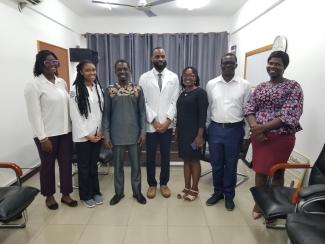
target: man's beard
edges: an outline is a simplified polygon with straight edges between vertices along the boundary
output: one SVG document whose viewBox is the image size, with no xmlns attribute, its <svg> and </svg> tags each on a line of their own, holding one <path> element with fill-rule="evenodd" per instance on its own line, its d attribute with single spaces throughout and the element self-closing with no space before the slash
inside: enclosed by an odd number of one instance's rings
<svg viewBox="0 0 325 244">
<path fill-rule="evenodd" d="M 166 60 L 161 63 L 162 62 L 153 62 L 153 65 L 155 69 L 159 72 L 162 72 L 165 68 L 167 66 L 167 62 Z"/>
</svg>

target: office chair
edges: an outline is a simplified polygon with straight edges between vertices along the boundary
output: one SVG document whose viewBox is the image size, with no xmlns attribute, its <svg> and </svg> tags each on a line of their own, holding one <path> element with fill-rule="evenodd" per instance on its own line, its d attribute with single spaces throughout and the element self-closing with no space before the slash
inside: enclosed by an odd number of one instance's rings
<svg viewBox="0 0 325 244">
<path fill-rule="evenodd" d="M 309 178 L 309 187 L 305 189 L 298 194 L 301 189 L 299 186 L 298 188 L 283 186 L 272 186 L 272 180 L 275 172 L 281 169 L 299 168 L 304 169 L 310 168 L 310 164 L 297 164 L 281 163 L 273 166 L 268 173 L 268 182 L 266 186 L 257 186 L 249 188 L 256 203 L 261 210 L 266 222 L 266 228 L 285 228 L 285 225 L 274 224 L 272 221 L 278 219 L 286 219 L 288 214 L 293 213 L 295 210 L 296 204 L 303 206 L 305 210 L 310 209 L 317 209 L 317 202 L 313 200 L 309 202 L 308 198 L 318 194 L 315 189 L 319 189 L 318 184 L 325 184 L 325 145 L 324 145 L 315 163 L 312 168 Z M 308 200 L 308 206 L 304 202 Z M 299 196 L 301 200 L 299 203 Z"/>
<path fill-rule="evenodd" d="M 111 162 L 112 158 L 112 150 L 108 149 L 103 145 L 102 144 L 100 151 L 98 165 L 97 163 L 98 169 L 105 168 L 107 169 L 104 171 L 98 171 L 98 175 L 108 175 L 109 173 L 109 163 Z M 77 177 L 74 175 L 78 174 L 77 161 L 77 156 L 75 146 L 75 144 L 73 144 L 73 150 L 72 161 L 74 168 L 73 166 L 72 176 L 75 176 L 73 179 L 74 181 L 73 187 L 74 189 L 78 189 L 79 188 L 78 183 L 78 177 Z"/>
<path fill-rule="evenodd" d="M 323 244 L 325 240 L 325 184 L 317 184 L 303 189 L 299 192 L 299 196 L 303 199 L 297 205 L 295 213 L 289 214 L 287 218 L 287 223 L 286 227 L 289 238 L 293 244 L 304 244 L 308 243 L 319 244 Z"/>
<path fill-rule="evenodd" d="M 201 160 L 205 161 L 210 163 L 210 157 L 208 143 L 206 142 L 203 146 L 202 151 L 202 155 Z M 238 186 L 248 180 L 249 178 L 248 176 L 242 173 L 238 172 L 236 172 L 237 176 L 241 176 L 242 178 L 236 182 L 236 186 Z M 250 164 L 245 159 L 247 153 L 247 149 L 245 152 L 240 152 L 239 159 L 240 159 L 249 167 Z M 209 174 L 212 173 L 212 169 L 210 169 L 206 171 L 201 173 L 201 177 L 205 177 L 204 176 Z"/>
<path fill-rule="evenodd" d="M 16 185 L 10 186 L 0 187 L 0 228 L 24 228 L 26 225 L 28 217 L 26 208 L 31 204 L 35 197 L 39 192 L 39 190 L 33 187 L 27 186 L 22 186 L 20 177 L 22 176 L 22 170 L 17 164 L 13 163 L 6 163 L 0 162 L 0 169 L 10 169 L 14 170 L 16 175 L 17 181 Z M 11 223 L 11 222 L 19 219 L 22 218 L 22 222 L 21 220 L 20 223 Z"/>
</svg>

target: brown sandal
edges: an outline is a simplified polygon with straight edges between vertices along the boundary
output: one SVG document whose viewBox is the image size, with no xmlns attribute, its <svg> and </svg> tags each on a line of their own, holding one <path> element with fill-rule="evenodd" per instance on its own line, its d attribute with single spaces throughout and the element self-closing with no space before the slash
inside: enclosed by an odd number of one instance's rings
<svg viewBox="0 0 325 244">
<path fill-rule="evenodd" d="M 196 191 L 192 189 L 191 190 L 190 189 L 188 193 L 184 198 L 184 200 L 190 201 L 194 201 L 198 196 L 199 195 L 199 191 Z"/>
<path fill-rule="evenodd" d="M 190 189 L 186 188 L 184 188 L 181 192 L 177 194 L 177 198 L 179 199 L 183 199 L 186 195 L 187 197 L 188 192 L 189 194 Z"/>
</svg>

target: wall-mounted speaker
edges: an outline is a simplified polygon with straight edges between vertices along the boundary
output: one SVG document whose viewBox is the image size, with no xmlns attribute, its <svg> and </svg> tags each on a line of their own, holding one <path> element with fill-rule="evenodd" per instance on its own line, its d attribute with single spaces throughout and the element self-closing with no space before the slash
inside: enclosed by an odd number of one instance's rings
<svg viewBox="0 0 325 244">
<path fill-rule="evenodd" d="M 69 48 L 70 58 L 70 62 L 79 62 L 85 60 L 90 60 L 96 64 L 98 63 L 98 52 L 94 51 L 90 49 L 82 48 Z"/>
</svg>

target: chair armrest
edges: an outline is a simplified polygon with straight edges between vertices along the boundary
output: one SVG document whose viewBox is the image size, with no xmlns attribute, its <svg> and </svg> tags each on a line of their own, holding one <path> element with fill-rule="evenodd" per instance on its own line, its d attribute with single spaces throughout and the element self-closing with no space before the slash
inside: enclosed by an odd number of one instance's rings
<svg viewBox="0 0 325 244">
<path fill-rule="evenodd" d="M 310 164 L 304 164 L 298 163 L 300 164 L 294 163 L 279 163 L 272 166 L 267 175 L 270 177 L 273 177 L 276 171 L 277 172 L 279 170 L 284 169 L 295 168 L 293 169 L 305 168 L 309 168 L 311 167 Z"/>
<path fill-rule="evenodd" d="M 14 170 L 17 177 L 18 178 L 22 176 L 23 174 L 22 169 L 17 164 L 8 162 L 0 162 L 0 168 L 8 168 Z"/>
<path fill-rule="evenodd" d="M 299 196 L 302 198 L 306 198 L 315 194 L 325 195 L 325 184 L 315 184 L 317 185 L 312 185 L 301 189 L 300 193 L 299 191 Z M 322 193 L 324 194 L 319 194 Z"/>
</svg>

